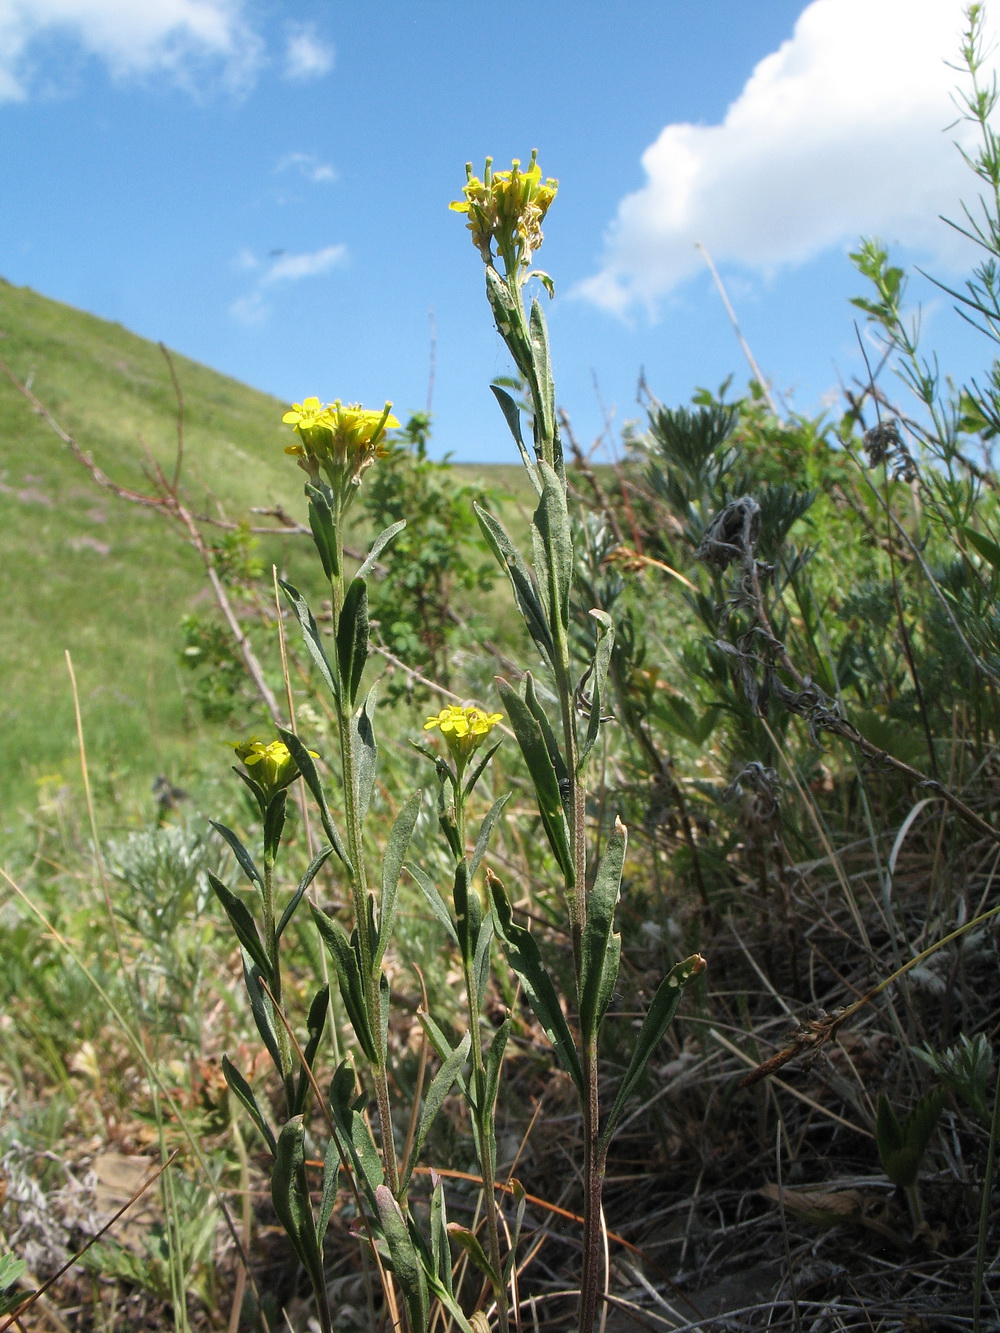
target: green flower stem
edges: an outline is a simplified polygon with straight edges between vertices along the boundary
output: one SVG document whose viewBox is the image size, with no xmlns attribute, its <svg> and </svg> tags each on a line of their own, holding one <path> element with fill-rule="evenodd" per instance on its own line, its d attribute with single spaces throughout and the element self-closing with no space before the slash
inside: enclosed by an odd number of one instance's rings
<svg viewBox="0 0 1000 1333">
<path fill-rule="evenodd" d="M 361 813 L 357 801 L 359 789 L 358 769 L 350 707 L 342 695 L 345 682 L 341 681 L 341 690 L 336 703 L 341 754 L 347 847 L 351 865 L 351 887 L 355 921 L 359 941 L 369 1023 L 374 1036 L 379 1057 L 372 1070 L 379 1115 L 386 1183 L 395 1197 L 399 1188 L 399 1177 L 393 1132 L 387 1073 L 387 1055 L 382 1042 L 382 997 L 380 987 L 381 969 L 374 964 L 375 941 L 371 939 L 369 929 L 368 894 Z M 335 568 L 331 580 L 331 599 L 334 635 L 337 631 L 344 603 L 343 550 L 343 518 L 347 498 L 339 488 L 334 493 Z M 334 670 L 340 672 L 334 657 Z"/>
<path fill-rule="evenodd" d="M 564 753 L 569 785 L 570 841 L 574 882 L 565 884 L 578 988 L 582 970 L 582 943 L 587 914 L 586 891 L 586 789 L 579 772 L 579 755 L 568 631 L 553 587 L 549 589 L 550 625 L 555 649 L 554 674 L 560 708 Z M 591 1333 L 596 1318 L 601 1264 L 601 1224 L 605 1156 L 599 1148 L 600 1118 L 597 1033 L 585 1042 L 581 1054 L 583 1081 L 582 1108 L 584 1149 L 584 1236 L 579 1328 L 582 1333 Z M 525 312 L 522 290 L 527 274 L 505 254 L 506 279 L 518 328 L 507 340 L 517 362 L 516 341 L 531 349 L 530 330 Z M 526 376 L 533 405 L 536 432 L 542 431 L 545 420 L 542 395 L 534 360 L 530 354 Z M 535 434 L 543 460 L 562 478 L 562 468 L 556 465 L 554 423 L 552 436 Z M 550 548 L 547 552 L 550 571 L 556 567 L 555 552 Z"/>
<path fill-rule="evenodd" d="M 280 1007 L 282 994 L 279 950 L 276 929 L 273 880 L 274 852 L 266 849 L 264 854 L 262 899 L 266 952 L 271 968 L 271 991 L 276 1007 Z M 291 1115 L 291 1100 L 294 1094 L 293 1059 L 288 1033 L 279 1017 L 274 1025 L 276 1040 L 280 1057 L 280 1071 Z"/>
<path fill-rule="evenodd" d="M 502 1274 L 498 1212 L 495 1184 L 495 1130 L 490 1109 L 487 1105 L 487 1079 L 474 973 L 474 958 L 463 950 L 463 972 L 466 990 L 474 1081 L 476 1093 L 474 1114 L 476 1118 L 490 1264 L 497 1274 Z M 455 817 L 459 846 L 464 854 L 466 846 L 466 801 L 464 782 L 467 758 L 459 758 L 456 763 L 455 802 Z M 509 1317 L 506 1287 L 501 1283 L 494 1288 L 500 1333 L 508 1333 Z M 470 881 L 467 892 L 471 894 L 476 891 Z"/>
</svg>

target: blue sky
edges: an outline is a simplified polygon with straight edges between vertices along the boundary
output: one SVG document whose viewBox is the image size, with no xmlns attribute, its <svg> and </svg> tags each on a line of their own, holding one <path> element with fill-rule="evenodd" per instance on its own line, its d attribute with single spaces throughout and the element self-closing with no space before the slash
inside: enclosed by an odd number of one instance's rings
<svg viewBox="0 0 1000 1333">
<path fill-rule="evenodd" d="M 0 206 L 0 275 L 111 320 L 289 401 L 311 394 L 378 405 L 391 397 L 398 415 L 426 407 L 433 325 L 435 446 L 462 460 L 514 460 L 487 382 L 510 368 L 485 306 L 480 260 L 448 201 L 459 196 L 466 160 L 504 165 L 537 147 L 543 171 L 561 181 L 538 262 L 556 278 L 557 298 L 548 307 L 559 399 L 585 443 L 639 415 L 634 396 L 640 368 L 661 401 L 686 402 L 696 386 L 746 381 L 746 366 L 694 241 L 704 241 L 723 275 L 752 349 L 777 392 L 801 411 L 816 411 L 861 365 L 847 297 L 863 290 L 846 257 L 858 233 L 879 234 L 951 282 L 970 258 L 936 216 L 974 193 L 945 127 L 955 114 L 948 97 L 961 18 L 961 0 L 670 0 L 544 0 L 489 5 L 480 0 L 374 0 L 352 4 L 233 0 L 0 0 L 0 157 L 8 185 Z M 925 336 L 957 377 L 981 371 L 990 350 L 972 339 L 939 294 L 917 279 L 912 292 L 926 301 Z"/>
</svg>

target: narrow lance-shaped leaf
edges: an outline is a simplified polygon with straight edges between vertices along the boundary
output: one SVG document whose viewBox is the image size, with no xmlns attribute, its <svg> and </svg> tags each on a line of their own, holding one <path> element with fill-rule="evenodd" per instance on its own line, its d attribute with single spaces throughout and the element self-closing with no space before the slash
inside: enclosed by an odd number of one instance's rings
<svg viewBox="0 0 1000 1333">
<path fill-rule="evenodd" d="M 544 737 L 537 721 L 526 704 L 506 681 L 497 676 L 496 683 L 533 783 L 540 815 L 550 844 L 568 886 L 572 886 L 575 881 L 575 874 L 570 847 L 569 831 L 558 780 Z"/>
<path fill-rule="evenodd" d="M 536 465 L 524 443 L 520 420 L 520 411 L 516 403 L 509 393 L 499 385 L 491 384 L 490 387 L 500 406 L 519 451 L 523 464 L 538 495 L 542 493 L 542 485 Z"/>
<path fill-rule="evenodd" d="M 387 840 L 382 869 L 382 889 L 377 947 L 374 962 L 376 966 L 381 962 L 393 931 L 397 908 L 399 879 L 410 838 L 418 816 L 423 792 L 418 791 L 413 794 L 400 811 Z"/>
<path fill-rule="evenodd" d="M 444 927 L 456 945 L 458 944 L 458 935 L 451 915 L 440 893 L 426 874 L 419 868 L 407 862 L 405 867 L 407 871 L 418 885 L 434 915 Z"/>
<path fill-rule="evenodd" d="M 244 979 L 254 1021 L 263 1042 L 271 1057 L 275 1067 L 284 1079 L 291 1073 L 284 1065 L 278 1040 L 273 1006 L 266 993 L 262 990 L 260 982 L 266 980 L 259 967 L 245 950 L 243 956 Z"/>
<path fill-rule="evenodd" d="M 593 660 L 586 679 L 590 692 L 590 711 L 586 735 L 580 749 L 578 768 L 578 776 L 582 778 L 587 760 L 597 740 L 605 707 L 607 680 L 614 643 L 614 628 L 610 616 L 602 610 L 592 609 L 589 614 L 598 623 L 598 637 Z"/>
<path fill-rule="evenodd" d="M 281 739 L 287 746 L 306 784 L 318 805 L 324 830 L 339 858 L 345 866 L 350 867 L 349 856 L 329 810 L 320 777 L 313 758 L 306 747 L 293 732 L 279 727 L 278 732 Z"/>
<path fill-rule="evenodd" d="M 369 691 L 362 709 L 349 721 L 354 736 L 357 759 L 357 805 L 361 820 L 365 818 L 373 791 L 377 767 L 377 748 L 373 724 L 378 688 L 376 683 Z"/>
<path fill-rule="evenodd" d="M 471 882 L 487 850 L 492 833 L 503 809 L 512 794 L 508 791 L 496 800 L 484 819 L 480 828 L 473 854 L 469 863 L 469 877 Z"/>
<path fill-rule="evenodd" d="M 614 931 L 614 915 L 620 892 L 621 879 L 627 843 L 627 831 L 620 819 L 616 819 L 615 826 L 602 856 L 593 887 L 587 895 L 587 908 L 581 948 L 580 1015 L 581 1032 L 585 1043 L 596 1038 L 616 984 L 621 950 L 621 938 Z"/>
<path fill-rule="evenodd" d="M 567 805 L 566 795 L 568 788 L 568 771 L 558 742 L 541 700 L 538 697 L 534 675 L 529 671 L 524 676 L 524 701 L 539 727 L 562 793 L 564 809 Z"/>
<path fill-rule="evenodd" d="M 474 508 L 483 534 L 496 560 L 507 572 L 518 608 L 533 639 L 544 659 L 551 667 L 554 663 L 554 650 L 552 637 L 535 583 L 527 566 L 502 525 L 488 512 L 475 503 Z"/>
<path fill-rule="evenodd" d="M 414 1330 L 426 1329 L 429 1303 L 426 1278 L 416 1249 L 399 1206 L 390 1189 L 384 1185 L 376 1190 L 376 1206 L 389 1252 L 392 1268 L 401 1286 L 410 1316 L 411 1325 Z"/>
<path fill-rule="evenodd" d="M 348 587 L 338 624 L 336 638 L 341 687 L 344 692 L 348 706 L 353 708 L 367 659 L 369 638 L 369 624 L 367 586 L 364 579 L 356 577 Z"/>
<path fill-rule="evenodd" d="M 288 1235 L 316 1290 L 322 1290 L 324 1279 L 322 1260 L 318 1244 L 305 1169 L 304 1126 L 301 1115 L 286 1122 L 279 1135 L 271 1179 L 271 1195 L 275 1211 L 282 1226 Z"/>
<path fill-rule="evenodd" d="M 487 869 L 487 881 L 494 907 L 494 924 L 509 964 L 521 980 L 525 995 L 535 1015 L 552 1044 L 560 1062 L 582 1094 L 583 1082 L 579 1056 L 561 1008 L 555 987 L 543 963 L 536 943 L 529 931 L 513 923 L 511 906 L 502 882 Z"/>
<path fill-rule="evenodd" d="M 495 1291 L 500 1290 L 501 1280 L 499 1275 L 490 1263 L 478 1239 L 473 1231 L 456 1223 L 449 1223 L 447 1227 L 449 1236 L 454 1240 L 465 1250 L 474 1266 L 488 1279 Z"/>
<path fill-rule="evenodd" d="M 233 851 L 240 866 L 251 883 L 262 889 L 263 885 L 263 879 L 248 850 L 234 832 L 222 823 L 210 819 L 210 824 L 224 839 Z"/>
<path fill-rule="evenodd" d="M 486 1054 L 485 1063 L 486 1075 L 485 1106 L 479 1114 L 491 1121 L 494 1115 L 504 1054 L 511 1027 L 511 1017 L 508 1013 L 501 1025 L 495 1032 L 490 1046 Z M 496 1146 L 495 1135 L 489 1134 L 486 1147 L 490 1154 L 491 1173 L 495 1173 L 496 1163 Z"/>
<path fill-rule="evenodd" d="M 365 1117 L 354 1105 L 356 1078 L 348 1061 L 343 1061 L 334 1073 L 330 1088 L 330 1105 L 344 1152 L 348 1155 L 356 1179 L 364 1191 L 370 1205 L 375 1209 L 375 1191 L 384 1181 L 384 1174 L 380 1158 Z"/>
<path fill-rule="evenodd" d="M 279 585 L 285 593 L 299 621 L 306 647 L 318 668 L 323 679 L 335 700 L 340 698 L 340 686 L 326 654 L 318 627 L 310 609 L 302 596 L 293 585 L 279 580 Z"/>
<path fill-rule="evenodd" d="M 224 909 L 238 940 L 270 985 L 272 978 L 271 964 L 251 913 L 244 903 L 210 871 L 207 871 L 209 883 Z"/>
<path fill-rule="evenodd" d="M 274 1155 L 276 1151 L 276 1142 L 275 1137 L 261 1110 L 251 1087 L 242 1074 L 232 1064 L 224 1054 L 222 1060 L 222 1070 L 227 1083 L 231 1090 L 244 1107 L 261 1133 L 270 1152 Z"/>
<path fill-rule="evenodd" d="M 265 851 L 274 857 L 280 844 L 281 835 L 284 827 L 287 798 L 287 790 L 281 790 L 274 794 L 268 803 L 265 813 L 263 830 Z"/>
<path fill-rule="evenodd" d="M 293 896 L 283 911 L 276 928 L 276 936 L 279 940 L 297 908 L 303 896 L 313 881 L 318 872 L 334 850 L 332 846 L 327 846 L 313 860 L 307 868 Z"/>
<path fill-rule="evenodd" d="M 471 1042 L 471 1034 L 466 1032 L 432 1079 L 425 1098 L 413 1143 L 410 1157 L 402 1177 L 399 1192 L 403 1193 L 418 1159 L 422 1147 L 433 1122 L 445 1098 L 450 1091 L 468 1058 Z"/>
<path fill-rule="evenodd" d="M 391 525 L 380 533 L 373 544 L 367 556 L 358 571 L 356 578 L 366 579 L 374 568 L 376 562 L 383 551 L 406 526 L 406 520 L 402 519 Z"/>
<path fill-rule="evenodd" d="M 502 735 L 478 754 L 474 763 L 470 769 L 464 785 L 464 792 L 466 799 L 472 793 L 479 779 L 495 753 L 503 742 Z"/>
<path fill-rule="evenodd" d="M 293 1106 L 295 1115 L 304 1113 L 311 1082 L 309 1075 L 312 1069 L 325 1026 L 329 1005 L 329 986 L 323 985 L 311 1001 L 307 1019 L 307 1040 L 303 1049 L 303 1067 L 300 1067 Z"/>
<path fill-rule="evenodd" d="M 532 302 L 529 317 L 529 332 L 533 367 L 538 389 L 536 434 L 544 443 L 545 460 L 556 472 L 561 472 L 563 461 L 558 443 L 555 418 L 555 394 L 547 327 L 540 302 L 536 298 Z"/>
<path fill-rule="evenodd" d="M 536 567 L 540 568 L 542 559 L 548 581 L 548 618 L 550 625 L 556 623 L 565 627 L 569 620 L 569 597 L 573 574 L 573 541 L 564 488 L 548 463 L 539 463 L 539 470 L 543 485 L 542 495 L 535 513 L 533 526 L 540 540 L 541 551 L 536 547 Z"/>
<path fill-rule="evenodd" d="M 310 904 L 311 912 L 318 931 L 334 962 L 341 985 L 341 994 L 351 1022 L 360 1045 L 368 1058 L 377 1062 L 378 1056 L 367 1010 L 360 960 L 357 951 L 338 922 L 324 913 L 314 905 Z"/>
<path fill-rule="evenodd" d="M 660 984 L 653 998 L 637 1037 L 630 1061 L 601 1137 L 602 1150 L 606 1149 L 626 1103 L 641 1077 L 651 1056 L 676 1014 L 685 988 L 706 966 L 704 958 L 696 954 L 675 965 Z"/>
<path fill-rule="evenodd" d="M 332 510 L 329 500 L 323 490 L 312 485 L 307 485 L 305 489 L 309 502 L 309 520 L 314 542 L 327 578 L 339 577 L 341 572 L 338 561 L 338 550 Z"/>
<path fill-rule="evenodd" d="M 341 1159 L 336 1136 L 331 1135 L 325 1151 L 322 1192 L 319 1212 L 316 1226 L 318 1243 L 321 1249 L 336 1200 L 339 1182 Z"/>
</svg>

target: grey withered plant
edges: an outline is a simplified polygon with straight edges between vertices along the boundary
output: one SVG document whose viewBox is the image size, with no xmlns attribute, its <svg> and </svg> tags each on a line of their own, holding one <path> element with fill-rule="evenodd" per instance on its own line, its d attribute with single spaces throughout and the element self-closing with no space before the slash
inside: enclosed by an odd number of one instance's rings
<svg viewBox="0 0 1000 1333">
<path fill-rule="evenodd" d="M 616 1124 L 652 1053 L 676 1013 L 683 989 L 706 964 L 697 954 L 676 965 L 656 990 L 611 1108 L 601 1120 L 598 1057 L 599 1033 L 616 985 L 622 944 L 614 923 L 627 847 L 627 830 L 618 819 L 596 867 L 588 854 L 587 803 L 589 760 L 609 705 L 608 675 L 614 632 L 610 617 L 601 610 L 590 611 L 597 625 L 593 660 L 579 676 L 574 669 L 570 639 L 574 575 L 574 542 L 546 324 L 538 298 L 526 308 L 525 284 L 534 277 L 552 294 L 552 278 L 530 266 L 542 239 L 541 223 L 557 192 L 557 182 L 542 177 L 534 152 L 525 171 L 516 160 L 509 171 L 493 172 L 490 158 L 480 180 L 468 164 L 464 198 L 450 206 L 468 216 L 468 228 L 485 265 L 486 291 L 493 318 L 526 388 L 531 410 L 532 448 L 526 447 L 518 405 L 501 385 L 491 385 L 539 501 L 531 524 L 532 560 L 526 562 L 499 521 L 480 507 L 476 509 L 485 538 L 510 581 L 516 605 L 533 640 L 556 702 L 557 716 L 551 719 L 530 671 L 518 690 L 501 677 L 496 684 L 533 783 L 541 820 L 561 876 L 569 920 L 576 985 L 577 1033 L 571 1031 L 534 935 L 514 921 L 511 902 L 501 881 L 487 871 L 496 933 L 532 1007 L 579 1095 L 583 1124 L 585 1202 L 579 1329 L 587 1333 L 593 1328 L 600 1293 L 602 1191 L 608 1150 Z"/>
</svg>

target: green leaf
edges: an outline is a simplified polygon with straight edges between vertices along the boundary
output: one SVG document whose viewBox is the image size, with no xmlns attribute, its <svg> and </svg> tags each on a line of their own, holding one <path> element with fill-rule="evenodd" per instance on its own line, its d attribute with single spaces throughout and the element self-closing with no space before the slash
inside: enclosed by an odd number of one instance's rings
<svg viewBox="0 0 1000 1333">
<path fill-rule="evenodd" d="M 434 1267 L 439 1281 L 453 1298 L 454 1294 L 453 1289 L 451 1256 L 447 1232 L 447 1212 L 442 1178 L 432 1170 L 431 1177 L 433 1186 L 431 1198 L 430 1217 L 432 1256 Z"/>
<path fill-rule="evenodd" d="M 362 579 L 366 579 L 372 571 L 378 558 L 384 550 L 406 526 L 406 519 L 401 519 L 382 531 L 373 544 L 366 558 L 360 567 L 356 577 Z"/>
<path fill-rule="evenodd" d="M 552 638 L 535 582 L 528 567 L 514 545 L 501 523 L 475 503 L 474 508 L 483 534 L 496 560 L 507 572 L 519 611 L 539 651 L 550 666 L 554 666 L 554 648 Z"/>
<path fill-rule="evenodd" d="M 573 575 L 574 559 L 572 535 L 564 487 L 548 462 L 539 462 L 539 471 L 543 484 L 542 495 L 534 515 L 532 533 L 536 568 L 547 592 L 547 619 L 550 626 L 557 624 L 565 628 L 569 621 L 569 598 Z"/>
<path fill-rule="evenodd" d="M 244 1107 L 261 1133 L 270 1152 L 275 1156 L 276 1150 L 276 1142 L 274 1134 L 261 1111 L 252 1088 L 242 1074 L 232 1064 L 224 1054 L 222 1060 L 222 1070 L 228 1085 L 234 1094 Z"/>
<path fill-rule="evenodd" d="M 293 1105 L 294 1114 L 303 1114 L 311 1084 L 309 1073 L 312 1069 L 325 1026 L 329 1005 L 329 987 L 324 984 L 313 998 L 307 1017 L 307 1029 L 308 1037 L 302 1052 L 304 1067 L 300 1067 Z"/>
<path fill-rule="evenodd" d="M 317 1220 L 317 1240 L 321 1250 L 337 1196 L 341 1163 L 341 1159 L 335 1136 L 331 1136 L 328 1141 L 324 1156 L 323 1185 L 319 1212 Z"/>
<path fill-rule="evenodd" d="M 432 1080 L 424 1100 L 409 1160 L 401 1180 L 399 1193 L 403 1194 L 433 1122 L 445 1098 L 455 1083 L 467 1060 L 471 1046 L 471 1035 L 467 1030 L 457 1045 L 446 1058 Z"/>
<path fill-rule="evenodd" d="M 495 1292 L 499 1290 L 501 1286 L 500 1276 L 490 1263 L 475 1233 L 457 1223 L 448 1223 L 447 1228 L 449 1236 L 454 1240 L 465 1250 L 473 1264 L 490 1282 Z"/>
<path fill-rule="evenodd" d="M 377 1062 L 378 1055 L 368 1013 L 359 953 L 354 940 L 349 940 L 341 924 L 310 902 L 310 909 L 318 931 L 336 967 L 345 1007 L 362 1050 L 369 1059 Z"/>
<path fill-rule="evenodd" d="M 627 845 L 627 830 L 618 818 L 600 862 L 593 887 L 586 896 L 586 919 L 582 939 L 580 985 L 580 1024 L 584 1043 L 596 1038 L 616 984 L 621 950 L 621 936 L 614 932 L 615 909 L 620 895 L 621 879 Z"/>
<path fill-rule="evenodd" d="M 497 877 L 487 870 L 487 881 L 494 907 L 493 919 L 496 932 L 502 944 L 509 964 L 521 980 L 525 995 L 535 1015 L 549 1039 L 563 1068 L 570 1074 L 579 1092 L 583 1094 L 583 1079 L 578 1053 L 560 1006 L 558 995 L 551 979 L 542 962 L 536 942 L 528 930 L 513 923 L 511 905 L 503 885 Z"/>
<path fill-rule="evenodd" d="M 705 967 L 705 959 L 696 954 L 675 965 L 659 985 L 638 1034 L 629 1064 L 601 1136 L 601 1149 L 606 1149 L 626 1103 L 641 1077 L 652 1054 L 675 1016 L 685 988 Z"/>
<path fill-rule="evenodd" d="M 289 750 L 306 784 L 318 805 L 324 830 L 333 848 L 344 865 L 350 869 L 350 861 L 345 845 L 334 823 L 326 801 L 324 790 L 314 760 L 306 747 L 294 733 L 279 727 L 278 734 Z"/>
<path fill-rule="evenodd" d="M 509 1182 L 515 1205 L 515 1217 L 510 1232 L 509 1252 L 504 1263 L 503 1279 L 505 1286 L 509 1281 L 514 1265 L 526 1207 L 527 1197 L 526 1191 L 520 1181 L 512 1177 Z"/>
<path fill-rule="evenodd" d="M 263 887 L 263 878 L 256 866 L 249 852 L 235 833 L 226 826 L 214 820 L 209 820 L 210 824 L 224 839 L 233 851 L 240 866 L 251 883 L 256 884 L 262 891 Z"/>
<path fill-rule="evenodd" d="M 480 1113 L 490 1124 L 493 1120 L 504 1054 L 511 1027 L 512 1019 L 508 1013 L 501 1025 L 495 1032 L 485 1059 L 486 1080 L 485 1099 L 485 1106 Z M 496 1160 L 496 1142 L 495 1133 L 490 1133 L 487 1147 L 491 1161 L 491 1174 L 495 1174 Z"/>
<path fill-rule="evenodd" d="M 458 936 L 453 919 L 443 898 L 428 876 L 420 869 L 408 862 L 404 867 L 421 890 L 433 914 L 444 927 L 456 945 L 459 943 Z"/>
<path fill-rule="evenodd" d="M 531 457 L 524 443 L 520 420 L 520 411 L 516 403 L 509 393 L 498 384 L 491 384 L 490 387 L 501 408 L 508 426 L 517 446 L 524 466 L 538 496 L 542 494 L 542 485 L 535 462 Z"/>
<path fill-rule="evenodd" d="M 423 1011 L 418 1009 L 417 1017 L 434 1050 L 443 1063 L 447 1061 L 453 1049 L 445 1034 L 435 1020 Z M 467 1085 L 460 1068 L 455 1080 L 464 1096 L 470 1097 L 471 1090 Z"/>
<path fill-rule="evenodd" d="M 284 910 L 276 928 L 276 937 L 279 941 L 298 906 L 303 896 L 318 872 L 334 850 L 332 846 L 328 846 L 315 857 L 306 870 L 292 898 Z"/>
<path fill-rule="evenodd" d="M 285 815 L 287 799 L 287 790 L 281 789 L 268 802 L 265 814 L 263 830 L 265 853 L 270 855 L 273 859 L 278 849 L 285 821 Z"/>
<path fill-rule="evenodd" d="M 362 709 L 350 719 L 350 724 L 354 738 L 357 763 L 357 803 L 360 820 L 364 819 L 369 806 L 376 776 L 378 751 L 373 726 L 373 721 L 377 700 L 377 683 L 369 691 Z"/>
<path fill-rule="evenodd" d="M 532 360 L 539 393 L 540 420 L 537 424 L 543 437 L 552 440 L 556 445 L 555 396 L 547 328 L 541 305 L 537 298 L 532 301 L 529 317 L 529 331 Z M 561 468 L 561 451 L 553 455 L 552 463 L 555 468 Z"/>
<path fill-rule="evenodd" d="M 549 842 L 569 888 L 573 886 L 575 876 L 570 846 L 569 830 L 558 780 L 544 736 L 537 720 L 525 702 L 504 679 L 496 677 L 497 687 L 526 764 L 534 786 L 539 811 Z"/>
<path fill-rule="evenodd" d="M 369 624 L 367 586 L 363 578 L 356 577 L 348 587 L 338 625 L 336 638 L 341 687 L 345 691 L 347 706 L 354 707 L 367 659 L 369 639 Z"/>
<path fill-rule="evenodd" d="M 598 738 L 607 692 L 607 680 L 615 636 L 613 622 L 607 612 L 593 608 L 588 614 L 598 623 L 598 637 L 593 660 L 582 685 L 590 685 L 590 712 L 586 735 L 581 746 L 577 772 L 580 778 L 584 776 L 586 761 Z"/>
<path fill-rule="evenodd" d="M 382 889 L 378 938 L 374 962 L 376 966 L 381 962 L 393 931 L 397 906 L 399 878 L 410 839 L 419 813 L 422 796 L 422 792 L 418 790 L 401 809 L 387 840 L 382 869 Z"/>
<path fill-rule="evenodd" d="M 243 965 L 244 979 L 255 1024 L 263 1042 L 271 1057 L 275 1067 L 284 1079 L 289 1072 L 283 1065 L 283 1059 L 277 1037 L 273 1006 L 267 994 L 261 988 L 260 981 L 264 979 L 260 969 L 244 951 L 243 956 Z"/>
<path fill-rule="evenodd" d="M 1000 546 L 983 534 L 968 526 L 963 526 L 961 531 L 965 539 L 976 551 L 982 557 L 996 570 L 1000 570 Z"/>
<path fill-rule="evenodd" d="M 365 1118 L 354 1101 L 356 1081 L 354 1073 L 348 1061 L 343 1061 L 338 1067 L 331 1082 L 330 1103 L 343 1148 L 350 1158 L 355 1177 L 362 1187 L 371 1206 L 375 1209 L 375 1191 L 384 1181 L 384 1173 L 375 1143 Z"/>
<path fill-rule="evenodd" d="M 340 575 L 337 557 L 338 551 L 332 508 L 326 494 L 320 489 L 308 483 L 304 490 L 309 500 L 309 521 L 315 546 L 320 557 L 327 579 Z"/>
<path fill-rule="evenodd" d="M 426 1330 L 429 1304 L 426 1277 L 416 1249 L 399 1205 L 388 1187 L 382 1184 L 376 1191 L 376 1207 L 389 1252 L 392 1268 L 402 1288 L 409 1312 L 412 1330 Z"/>
<path fill-rule="evenodd" d="M 227 914 L 237 939 L 256 965 L 270 986 L 272 980 L 272 967 L 263 943 L 260 938 L 253 918 L 247 906 L 211 872 L 207 871 L 207 877 L 212 888 Z"/>
<path fill-rule="evenodd" d="M 568 779 L 568 771 L 558 742 L 540 699 L 537 694 L 535 679 L 531 672 L 526 672 L 524 679 L 524 701 L 537 722 L 543 738 L 559 784 L 562 801 L 568 819 L 570 816 L 567 799 Z"/>
<path fill-rule="evenodd" d="M 479 1011 L 483 1010 L 490 973 L 490 946 L 494 933 L 492 913 L 487 913 L 482 919 L 477 930 L 472 972 L 476 993 L 476 1003 Z M 478 894 L 476 900 L 478 904 Z"/>
<path fill-rule="evenodd" d="M 289 601 L 299 621 L 306 646 L 331 694 L 336 701 L 340 696 L 339 685 L 326 654 L 319 629 L 308 605 L 295 587 L 279 579 L 279 584 Z"/>
<path fill-rule="evenodd" d="M 946 1094 L 945 1087 L 937 1086 L 921 1098 L 901 1124 L 884 1092 L 878 1095 L 875 1134 L 879 1155 L 886 1173 L 895 1185 L 907 1190 L 916 1182 L 921 1162 L 942 1110 Z"/>
<path fill-rule="evenodd" d="M 471 794 L 483 772 L 497 750 L 504 741 L 502 735 L 478 754 L 475 762 L 470 770 L 464 786 L 464 794 L 466 798 Z M 446 772 L 450 775 L 450 771 L 444 766 Z"/>
<path fill-rule="evenodd" d="M 512 793 L 508 791 L 496 800 L 484 819 L 480 828 L 473 854 L 469 863 L 469 878 L 471 882 L 487 850 L 493 830 L 505 805 L 510 798 Z"/>
<path fill-rule="evenodd" d="M 272 1201 L 279 1221 L 288 1235 L 316 1290 L 321 1291 L 324 1284 L 323 1267 L 311 1205 L 305 1168 L 304 1125 L 302 1116 L 295 1116 L 284 1125 L 278 1138 L 271 1178 L 271 1191 Z"/>
</svg>

